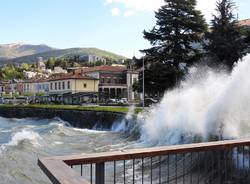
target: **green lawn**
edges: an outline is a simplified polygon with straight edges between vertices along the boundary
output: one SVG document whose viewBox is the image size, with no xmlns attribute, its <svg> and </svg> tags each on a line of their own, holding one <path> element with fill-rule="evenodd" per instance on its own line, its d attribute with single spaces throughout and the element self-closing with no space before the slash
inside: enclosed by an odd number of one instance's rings
<svg viewBox="0 0 250 184">
<path fill-rule="evenodd" d="M 86 106 L 68 105 L 44 105 L 36 104 L 34 105 L 0 105 L 0 109 L 3 108 L 39 108 L 56 109 L 74 110 L 91 111 L 109 112 L 123 113 L 127 113 L 129 110 L 129 108 L 127 107 L 118 107 L 100 106 Z M 136 114 L 142 111 L 142 108 L 135 108 L 135 112 Z"/>
</svg>

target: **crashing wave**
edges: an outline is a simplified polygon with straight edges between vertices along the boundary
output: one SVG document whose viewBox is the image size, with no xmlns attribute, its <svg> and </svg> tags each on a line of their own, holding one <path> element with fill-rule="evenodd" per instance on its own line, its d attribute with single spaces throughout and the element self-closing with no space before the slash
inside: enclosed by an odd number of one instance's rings
<svg viewBox="0 0 250 184">
<path fill-rule="evenodd" d="M 225 139 L 249 137 L 250 124 L 250 72 L 250 54 L 241 61 L 235 67 L 231 75 L 222 71 L 219 73 L 207 68 L 195 67 L 190 70 L 190 74 L 185 81 L 182 82 L 179 88 L 166 92 L 166 93 L 160 104 L 150 109 L 150 112 L 143 114 L 145 120 L 141 118 L 138 118 L 141 125 L 141 141 L 145 142 L 150 145 L 168 145 L 193 142 L 198 141 L 206 141 L 210 139 L 211 135 Z"/>
<path fill-rule="evenodd" d="M 11 146 L 17 146 L 21 143 L 25 141 L 29 141 L 29 143 L 30 143 L 34 146 L 40 146 L 39 141 L 40 140 L 42 139 L 38 133 L 31 131 L 23 129 L 23 130 L 14 134 L 9 142 L 10 143 L 8 143 L 4 145 Z"/>
</svg>

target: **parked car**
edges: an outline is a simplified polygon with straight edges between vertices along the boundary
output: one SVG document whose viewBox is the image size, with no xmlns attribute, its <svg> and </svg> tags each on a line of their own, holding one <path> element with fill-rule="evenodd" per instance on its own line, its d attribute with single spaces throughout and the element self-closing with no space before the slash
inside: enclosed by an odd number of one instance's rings
<svg viewBox="0 0 250 184">
<path fill-rule="evenodd" d="M 119 102 L 117 103 L 122 104 L 128 104 L 128 102 L 127 98 L 123 98 L 117 101 Z"/>
<path fill-rule="evenodd" d="M 144 103 L 145 107 L 148 107 L 159 102 L 158 100 L 151 98 L 145 98 Z M 141 101 L 141 106 L 143 106 L 143 104 Z"/>
<path fill-rule="evenodd" d="M 110 99 L 109 98 L 108 103 L 117 103 L 119 101 L 116 99 Z"/>
</svg>

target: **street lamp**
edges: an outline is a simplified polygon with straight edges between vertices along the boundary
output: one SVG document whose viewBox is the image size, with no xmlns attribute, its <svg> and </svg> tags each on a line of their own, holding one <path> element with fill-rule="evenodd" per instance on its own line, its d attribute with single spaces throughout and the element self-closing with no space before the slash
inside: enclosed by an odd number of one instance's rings
<svg viewBox="0 0 250 184">
<path fill-rule="evenodd" d="M 143 110 L 145 107 L 145 59 L 143 55 L 143 101 L 142 106 L 143 104 Z"/>
</svg>

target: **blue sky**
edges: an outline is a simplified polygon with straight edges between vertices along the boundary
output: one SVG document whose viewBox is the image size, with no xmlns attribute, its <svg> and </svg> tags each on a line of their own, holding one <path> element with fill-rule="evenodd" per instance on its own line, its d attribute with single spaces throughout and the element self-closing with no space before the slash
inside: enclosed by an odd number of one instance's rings
<svg viewBox="0 0 250 184">
<path fill-rule="evenodd" d="M 57 48 L 84 47 L 95 47 L 110 51 L 130 57 L 134 55 L 140 56 L 138 50 L 146 48 L 150 46 L 148 42 L 143 39 L 142 30 L 149 29 L 155 24 L 154 11 L 161 5 L 163 0 L 0 0 L 0 20 L 1 24 L 0 35 L 0 44 L 21 42 L 33 44 L 45 44 Z M 198 0 L 198 8 L 202 10 L 208 20 L 214 7 L 214 2 L 217 0 Z M 236 0 L 239 11 L 239 16 L 241 19 L 250 18 L 250 12 L 248 8 L 250 4 L 249 0 Z"/>
</svg>

